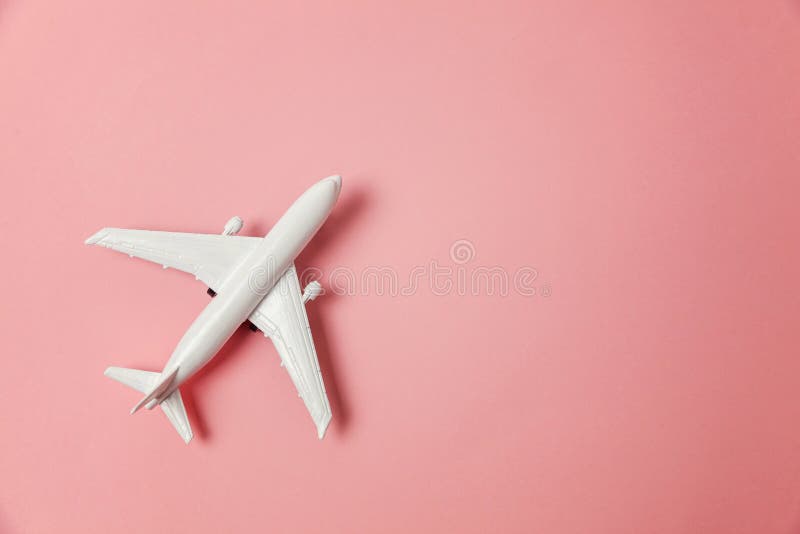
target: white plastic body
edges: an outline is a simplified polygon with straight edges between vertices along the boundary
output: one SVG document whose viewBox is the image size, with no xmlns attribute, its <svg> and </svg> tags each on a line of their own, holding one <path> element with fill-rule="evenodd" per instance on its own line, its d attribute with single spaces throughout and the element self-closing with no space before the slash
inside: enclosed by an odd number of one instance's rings
<svg viewBox="0 0 800 534">
<path fill-rule="evenodd" d="M 315 234 L 329 215 L 338 198 L 341 187 L 341 177 L 333 176 L 316 183 L 300 196 L 269 232 L 259 246 L 254 250 L 229 274 L 220 287 L 218 293 L 194 321 L 178 344 L 161 373 L 166 377 L 177 368 L 178 372 L 168 389 L 157 397 L 164 399 L 211 360 L 242 323 L 246 321 L 255 308 Z"/>
</svg>

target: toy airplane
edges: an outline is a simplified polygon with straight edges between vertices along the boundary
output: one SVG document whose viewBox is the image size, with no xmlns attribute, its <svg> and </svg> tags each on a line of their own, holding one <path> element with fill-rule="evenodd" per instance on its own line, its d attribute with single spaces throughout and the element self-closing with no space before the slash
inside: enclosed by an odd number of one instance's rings
<svg viewBox="0 0 800 534">
<path fill-rule="evenodd" d="M 310 282 L 302 293 L 293 261 L 324 223 L 338 198 L 341 187 L 341 177 L 332 176 L 315 184 L 300 196 L 264 238 L 234 236 L 242 227 L 242 220 L 235 216 L 226 225 L 222 235 L 216 235 L 104 228 L 86 240 L 86 244 L 99 245 L 192 274 L 208 286 L 209 294 L 214 297 L 189 328 L 160 373 L 110 366 L 104 375 L 146 394 L 131 410 L 132 415 L 143 406 L 150 410 L 158 405 L 185 442 L 189 443 L 193 435 L 179 390 L 182 384 L 213 358 L 242 323 L 247 322 L 271 338 L 285 367 L 316 426 L 318 438 L 322 439 L 332 416 L 306 314 L 305 303 L 322 293 L 318 282 Z"/>
</svg>

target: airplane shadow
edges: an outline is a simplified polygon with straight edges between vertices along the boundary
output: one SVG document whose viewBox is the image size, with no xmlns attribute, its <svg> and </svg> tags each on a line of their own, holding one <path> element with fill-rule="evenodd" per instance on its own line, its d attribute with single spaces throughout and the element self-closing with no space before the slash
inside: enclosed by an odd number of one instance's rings
<svg viewBox="0 0 800 534">
<path fill-rule="evenodd" d="M 336 362 L 336 348 L 327 334 L 324 318 L 327 313 L 332 313 L 332 300 L 341 297 L 329 292 L 311 303 L 308 316 L 327 393 L 333 415 L 333 423 L 329 431 L 333 430 L 338 434 L 344 433 L 350 424 L 352 415 L 350 407 L 343 393 L 343 386 Z M 206 382 L 206 376 L 240 357 L 242 345 L 247 336 L 254 334 L 246 326 L 242 326 L 233 335 L 214 358 L 181 388 L 184 403 L 195 434 L 199 439 L 210 440 L 214 432 L 209 428 L 203 415 L 202 402 L 198 402 Z M 355 219 L 363 212 L 368 196 L 366 188 L 356 186 L 347 191 L 329 218 L 300 256 L 303 265 L 313 265 L 313 260 L 331 242 L 343 239 Z M 250 226 L 245 233 L 249 235 L 264 235 L 267 230 L 259 223 Z M 311 280 L 301 280 L 302 285 Z"/>
</svg>

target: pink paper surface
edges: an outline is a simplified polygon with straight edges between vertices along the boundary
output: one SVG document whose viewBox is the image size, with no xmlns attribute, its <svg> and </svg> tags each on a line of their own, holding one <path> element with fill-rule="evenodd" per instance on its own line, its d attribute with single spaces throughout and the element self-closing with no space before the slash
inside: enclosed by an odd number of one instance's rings
<svg viewBox="0 0 800 534">
<path fill-rule="evenodd" d="M 0 1 L 0 145 L 2 280 L 0 375 L 0 533 L 210 532 L 794 533 L 800 529 L 800 251 L 800 4 L 787 1 L 561 2 L 32 2 Z M 193 277 L 82 243 L 102 226 L 218 233 L 230 216 L 243 216 L 246 235 L 263 235 L 306 186 L 334 172 L 345 176 L 341 200 L 328 224 L 298 260 L 298 269 L 319 268 L 328 293 L 307 308 L 335 418 L 322 443 L 269 341 L 243 328 L 184 392 L 196 437 L 188 448 L 159 413 L 126 414 L 140 395 L 102 376 L 110 364 L 158 371 L 209 297 Z"/>
</svg>

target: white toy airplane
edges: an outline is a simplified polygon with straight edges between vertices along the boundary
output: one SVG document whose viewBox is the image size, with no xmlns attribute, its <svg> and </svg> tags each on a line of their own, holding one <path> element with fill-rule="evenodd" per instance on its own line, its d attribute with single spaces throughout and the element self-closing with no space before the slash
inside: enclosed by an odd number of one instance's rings
<svg viewBox="0 0 800 534">
<path fill-rule="evenodd" d="M 211 360 L 242 323 L 247 321 L 271 338 L 316 427 L 318 436 L 321 440 L 332 417 L 305 309 L 305 303 L 322 293 L 318 282 L 310 282 L 302 294 L 293 262 L 327 218 L 338 198 L 341 187 L 341 177 L 333 176 L 316 183 L 301 195 L 264 238 L 234 236 L 242 227 L 242 220 L 235 216 L 226 225 L 222 235 L 198 234 L 104 228 L 86 240 L 86 244 L 100 245 L 192 274 L 208 286 L 210 295 L 215 296 L 188 329 L 160 373 L 109 366 L 104 375 L 146 394 L 132 409 L 131 414 L 143 406 L 149 409 L 160 406 L 171 423 L 187 444 L 193 435 L 178 387 Z"/>
</svg>

